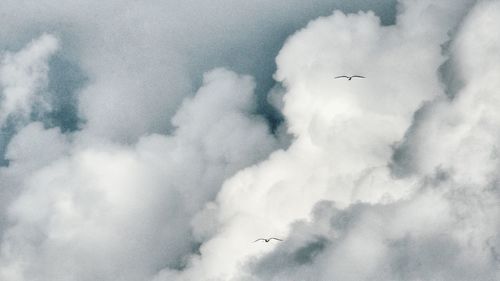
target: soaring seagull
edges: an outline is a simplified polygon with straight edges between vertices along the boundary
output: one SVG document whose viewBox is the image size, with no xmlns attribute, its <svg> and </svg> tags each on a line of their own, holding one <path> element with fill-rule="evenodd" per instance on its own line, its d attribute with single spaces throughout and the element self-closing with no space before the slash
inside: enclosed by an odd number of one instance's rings
<svg viewBox="0 0 500 281">
<path fill-rule="evenodd" d="M 353 78 L 366 78 L 366 77 L 358 75 L 348 76 L 342 75 L 344 76 L 339 76 L 335 77 L 335 79 L 342 78 L 348 78 L 346 79 L 351 80 Z"/>
<path fill-rule="evenodd" d="M 284 241 L 278 238 L 270 237 L 272 238 L 266 238 L 268 239 L 264 238 L 260 238 L 254 241 L 254 243 L 261 240 L 265 241 L 266 243 L 269 242 L 269 241 L 275 239 L 273 240 Z"/>
</svg>

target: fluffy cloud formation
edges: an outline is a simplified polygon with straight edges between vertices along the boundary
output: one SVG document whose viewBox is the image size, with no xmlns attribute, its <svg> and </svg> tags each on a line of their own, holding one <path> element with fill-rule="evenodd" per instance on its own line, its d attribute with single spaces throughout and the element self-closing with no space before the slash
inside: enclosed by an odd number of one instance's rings
<svg viewBox="0 0 500 281">
<path fill-rule="evenodd" d="M 205 75 L 204 85 L 193 99 L 185 101 L 172 121 L 177 128 L 172 136 L 153 135 L 144 137 L 134 146 L 121 146 L 113 143 L 81 142 L 87 137 L 75 135 L 70 153 L 51 150 L 51 147 L 65 147 L 55 142 L 72 142 L 64 139 L 54 129 L 46 130 L 38 123 L 29 124 L 12 140 L 7 153 L 12 164 L 9 171 L 30 162 L 30 157 L 44 158 L 44 152 L 60 158 L 45 160 L 50 164 L 34 171 L 21 182 L 23 191 L 8 208 L 9 226 L 3 237 L 1 267 L 2 280 L 142 280 L 153 276 L 160 267 L 183 267 L 185 253 L 191 252 L 196 243 L 190 236 L 190 218 L 201 209 L 206 201 L 214 198 L 223 180 L 245 166 L 260 160 L 276 147 L 276 143 L 262 119 L 252 116 L 255 110 L 254 83 L 250 77 L 238 75 L 220 68 Z M 50 140 L 54 144 L 41 148 L 39 143 L 28 142 L 33 138 Z"/>
<path fill-rule="evenodd" d="M 202 1 L 173 1 L 155 0 L 144 3 L 133 0 L 119 1 L 93 1 L 69 3 L 61 0 L 42 0 L 35 3 L 7 0 L 2 3 L 0 47 L 18 48 L 41 33 L 47 32 L 59 35 L 64 46 L 59 55 L 66 66 L 59 69 L 58 77 L 65 77 L 65 71 L 74 64 L 82 70 L 82 79 L 88 79 L 88 85 L 78 91 L 78 116 L 85 121 L 85 128 L 90 133 L 122 142 L 132 142 L 149 133 L 164 133 L 172 129 L 169 122 L 185 96 L 192 95 L 201 82 L 200 78 L 203 73 L 215 67 L 228 67 L 240 73 L 251 73 L 257 78 L 262 96 L 272 82 L 271 77 L 274 70 L 274 58 L 286 37 L 315 17 L 330 14 L 333 7 L 356 11 L 361 8 L 377 10 L 389 23 L 394 18 L 395 0 L 385 0 L 375 4 L 368 0 L 345 1 L 315 0 L 306 3 L 300 0 L 247 2 L 243 0 Z M 266 112 L 271 110 L 267 107 L 259 110 Z"/>
<path fill-rule="evenodd" d="M 498 86 L 492 76 L 499 71 L 488 54 L 500 54 L 493 34 L 474 31 L 496 25 L 499 2 L 480 2 L 469 12 L 472 1 L 443 1 L 439 3 L 404 1 L 395 26 L 382 26 L 372 12 L 349 15 L 337 12 L 331 16 L 315 20 L 288 40 L 277 59 L 278 67 L 276 78 L 287 86 L 283 110 L 290 132 L 296 137 L 289 149 L 273 153 L 265 162 L 240 172 L 225 183 L 215 205 L 205 211 L 219 224 L 217 232 L 205 234 L 213 238 L 203 244 L 199 255 L 192 258 L 191 267 L 178 275 L 166 271 L 158 280 L 196 280 L 202 278 L 209 280 L 493 280 L 498 278 L 498 197 L 495 172 L 498 166 L 495 149 L 497 143 L 495 90 Z M 452 67 L 465 86 L 451 99 L 447 96 L 438 72 L 445 61 L 441 47 L 458 28 L 451 44 Z M 254 238 L 265 236 L 289 237 L 278 246 L 251 244 Z M 361 74 L 367 76 L 366 80 L 346 81 L 331 79 L 340 74 Z M 400 165 L 409 170 L 405 174 L 397 173 Z M 473 76 L 465 77 L 471 69 L 477 70 Z"/>
<path fill-rule="evenodd" d="M 345 280 L 499 280 L 499 232 L 498 153 L 498 84 L 500 41 L 488 28 L 500 24 L 500 1 L 399 1 L 394 22 L 383 12 L 395 2 L 354 1 L 336 6 L 327 1 L 248 4 L 238 1 L 225 6 L 185 3 L 168 12 L 161 2 L 106 2 L 99 10 L 47 0 L 41 5 L 24 5 L 23 14 L 38 21 L 22 23 L 9 12 L 0 21 L 8 26 L 0 31 L 2 46 L 11 51 L 2 62 L 2 93 L 18 103 L 0 103 L 4 116 L 20 115 L 23 119 L 13 131 L 5 155 L 10 164 L 0 168 L 0 279 L 9 281 L 44 280 Z M 32 112 L 51 109 L 49 78 L 64 78 L 64 69 L 79 69 L 89 80 L 77 93 L 81 127 L 68 132 Z M 260 64 L 271 56 L 291 27 L 297 28 L 312 16 L 318 17 L 286 40 L 277 57 L 276 84 L 268 98 L 284 116 L 285 122 L 274 136 L 264 116 L 257 81 L 263 83 L 274 67 Z M 284 242 L 252 243 L 257 237 L 282 237 Z M 350 81 L 333 78 L 345 74 L 361 74 L 368 78 Z M 255 79 L 220 67 L 206 72 L 210 67 L 223 66 L 254 74 Z M 26 44 L 39 31 L 50 32 Z M 5 9 L 15 11 L 16 3 L 8 1 Z M 207 13 L 195 18 L 189 16 L 200 9 Z M 202 82 L 192 78 L 205 71 Z M 344 10 L 331 12 L 333 5 Z M 286 129 L 291 139 L 280 134 Z"/>
<path fill-rule="evenodd" d="M 4 127 L 9 118 L 25 120 L 29 120 L 33 107 L 37 105 L 38 110 L 48 106 L 40 92 L 44 90 L 48 83 L 47 79 L 48 75 L 48 61 L 51 57 L 59 48 L 59 42 L 54 36 L 45 34 L 33 41 L 23 49 L 16 53 L 3 53 L 0 68 L 0 100 L 2 101 L 0 109 L 0 128 Z"/>
</svg>

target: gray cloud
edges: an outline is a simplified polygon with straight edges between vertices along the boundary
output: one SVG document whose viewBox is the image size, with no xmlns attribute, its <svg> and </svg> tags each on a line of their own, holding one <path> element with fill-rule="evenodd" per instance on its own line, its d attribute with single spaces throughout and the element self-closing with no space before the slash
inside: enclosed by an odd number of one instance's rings
<svg viewBox="0 0 500 281">
<path fill-rule="evenodd" d="M 493 237 L 488 238 L 487 223 L 496 223 L 485 216 L 476 218 L 472 205 L 467 206 L 452 200 L 439 201 L 440 195 L 431 191 L 424 191 L 411 200 L 383 205 L 355 204 L 346 209 L 341 210 L 325 202 L 317 206 L 311 222 L 301 222 L 294 225 L 288 241 L 278 247 L 270 254 L 260 259 L 259 263 L 253 270 L 254 280 L 483 280 L 495 280 L 498 276 L 498 262 L 490 245 Z M 305 263 L 298 263 L 296 257 L 311 248 L 316 248 L 315 254 Z M 474 223 L 482 230 L 467 234 L 462 231 Z M 424 209 L 426 204 L 431 202 L 438 203 L 441 207 Z M 488 207 L 489 212 L 498 212 L 498 207 Z M 470 242 L 485 234 L 483 241 Z"/>
</svg>

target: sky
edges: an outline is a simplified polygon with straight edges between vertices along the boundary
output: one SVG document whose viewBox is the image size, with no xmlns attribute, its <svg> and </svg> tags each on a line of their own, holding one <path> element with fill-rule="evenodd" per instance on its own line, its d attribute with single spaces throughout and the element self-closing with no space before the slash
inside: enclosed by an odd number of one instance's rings
<svg viewBox="0 0 500 281">
<path fill-rule="evenodd" d="M 248 281 L 285 280 L 385 281 L 500 280 L 500 117 L 499 109 L 500 39 L 493 28 L 500 25 L 500 0 L 359 0 L 193 1 L 79 1 L 45 0 L 35 1 L 3 0 L 0 15 L 0 280 L 13 281 L 143 281 Z M 364 75 L 365 79 L 334 79 L 340 75 Z M 281 238 L 266 243 L 256 238 Z"/>
</svg>

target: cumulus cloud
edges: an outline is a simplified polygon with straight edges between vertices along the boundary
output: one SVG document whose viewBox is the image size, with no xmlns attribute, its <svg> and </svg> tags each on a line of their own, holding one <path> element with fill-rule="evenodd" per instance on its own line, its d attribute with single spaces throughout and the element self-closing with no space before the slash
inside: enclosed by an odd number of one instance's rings
<svg viewBox="0 0 500 281">
<path fill-rule="evenodd" d="M 500 1 L 349 1 L 284 1 L 246 3 L 242 1 L 183 3 L 174 6 L 170 1 L 100 3 L 100 7 L 46 0 L 32 5 L 8 0 L 1 20 L 0 47 L 5 50 L 0 68 L 2 92 L 0 111 L 2 127 L 11 117 L 20 119 L 5 141 L 8 164 L 0 168 L 0 279 L 10 281 L 41 280 L 157 280 L 495 280 L 499 278 L 498 150 L 497 98 L 500 42 L 489 27 L 499 25 Z M 63 96 L 78 112 L 63 111 L 69 116 L 38 114 L 64 105 Z M 285 118 L 283 124 L 273 132 L 269 110 L 266 100 Z M 341 74 L 360 74 L 368 78 L 354 81 L 332 79 Z M 56 125 L 66 123 L 46 118 L 80 120 L 71 130 Z M 283 237 L 283 242 L 251 243 L 258 237 Z M 66 70 L 74 70 L 75 79 L 67 79 Z M 71 85 L 56 85 L 71 80 Z"/>
<path fill-rule="evenodd" d="M 474 29 L 495 23 L 496 2 L 480 2 L 469 12 L 472 1 L 455 2 L 443 1 L 439 3 L 403 1 L 396 26 L 382 26 L 374 13 L 344 14 L 340 12 L 314 21 L 289 39 L 277 58 L 278 69 L 275 77 L 286 85 L 283 112 L 295 139 L 289 149 L 273 153 L 268 160 L 241 172 L 226 182 L 217 199 L 217 206 L 206 209 L 220 227 L 200 249 L 201 255 L 193 256 L 190 268 L 176 277 L 194 281 L 202 276 L 216 280 L 487 280 L 497 279 L 496 237 L 498 212 L 496 189 L 495 122 L 493 93 L 497 83 L 485 80 L 489 73 L 498 73 L 493 64 L 483 64 L 482 58 L 497 51 L 490 33 L 475 34 Z M 464 79 L 465 86 L 453 100 L 448 99 L 438 72 L 446 60 L 441 47 L 457 29 L 459 33 L 452 39 L 451 54 L 459 75 L 476 68 L 476 80 Z M 274 246 L 250 244 L 253 237 L 276 235 L 289 238 L 273 251 Z M 333 75 L 363 74 L 369 78 L 354 82 L 334 80 Z M 413 172 L 404 177 L 394 172 L 402 160 Z M 324 200 L 336 203 L 310 218 L 312 208 L 320 208 Z M 168 280 L 173 274 L 167 271 L 159 280 Z M 403 154 L 400 149 L 407 151 L 411 156 Z"/>
<path fill-rule="evenodd" d="M 59 157 L 29 174 L 21 183 L 23 190 L 7 210 L 9 226 L 4 235 L 2 246 L 2 280 L 114 280 L 144 280 L 154 275 L 155 271 L 162 267 L 183 268 L 185 256 L 199 243 L 191 238 L 190 218 L 201 209 L 206 201 L 214 198 L 222 181 L 243 167 L 260 160 L 276 147 L 276 143 L 263 119 L 253 115 L 256 103 L 253 94 L 255 84 L 251 78 L 222 69 L 205 74 L 204 85 L 193 99 L 186 100 L 172 120 L 177 128 L 171 136 L 156 135 L 144 136 L 134 147 L 107 143 L 89 145 L 76 135 L 73 140 L 65 140 L 53 129 L 45 130 L 36 123 L 29 125 L 12 140 L 7 153 L 14 167 L 24 165 L 34 156 L 42 159 L 48 155 Z M 62 151 L 50 150 L 65 147 L 56 141 L 73 144 L 69 154 Z M 29 142 L 30 138 L 38 138 L 42 143 L 34 144 Z M 41 147 L 45 138 L 54 144 Z"/>
<path fill-rule="evenodd" d="M 20 119 L 25 121 L 29 119 L 35 104 L 43 107 L 39 111 L 48 106 L 41 93 L 47 87 L 48 67 L 48 61 L 51 57 L 59 48 L 59 44 L 58 39 L 51 35 L 45 34 L 39 38 L 31 42 L 24 48 L 18 52 L 14 53 L 7 52 L 2 55 L 2 60 L 0 66 L 0 85 L 1 89 L 0 128 L 5 126 L 9 118 L 13 118 Z"/>
<path fill-rule="evenodd" d="M 42 32 L 50 32 L 58 35 L 65 46 L 59 55 L 71 64 L 76 64 L 88 80 L 87 86 L 79 91 L 78 116 L 86 121 L 86 129 L 94 134 L 123 142 L 131 142 L 148 133 L 164 133 L 172 129 L 169 121 L 186 95 L 191 95 L 201 82 L 199 78 L 204 72 L 216 67 L 230 67 L 239 73 L 252 73 L 257 79 L 261 97 L 273 84 L 271 77 L 274 70 L 274 58 L 288 35 L 314 17 L 330 14 L 333 8 L 338 7 L 348 10 L 373 9 L 383 15 L 386 22 L 391 22 L 394 16 L 395 0 L 385 0 L 375 4 L 368 0 L 346 1 L 315 0 L 307 3 L 299 0 L 287 1 L 217 1 L 169 1 L 157 0 L 141 3 L 134 1 L 94 1 L 83 3 L 69 3 L 57 0 L 43 0 L 34 4 L 8 0 L 2 4 L 3 15 L 0 23 L 3 27 L 0 33 L 0 46 L 17 48 Z M 260 102 L 262 111 L 269 113 L 270 109 Z"/>
</svg>

